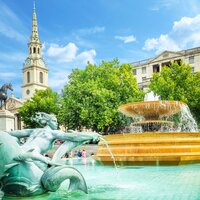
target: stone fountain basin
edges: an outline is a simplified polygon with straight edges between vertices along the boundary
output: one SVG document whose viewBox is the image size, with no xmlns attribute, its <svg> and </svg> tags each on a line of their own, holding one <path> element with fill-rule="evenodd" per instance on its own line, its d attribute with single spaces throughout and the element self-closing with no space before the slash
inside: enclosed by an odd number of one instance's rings
<svg viewBox="0 0 200 200">
<path fill-rule="evenodd" d="M 147 133 L 127 134 L 116 134 L 112 135 L 104 136 L 104 138 L 108 143 L 109 147 L 110 147 L 114 157 L 117 164 L 118 165 L 176 165 L 196 163 L 200 163 L 200 132 L 194 132 L 157 132 L 155 133 L 151 132 L 145 132 Z M 98 146 L 96 154 L 94 158 L 99 162 L 105 165 L 113 165 L 113 161 L 111 156 L 106 146 L 102 140 Z"/>
<path fill-rule="evenodd" d="M 142 116 L 146 119 L 158 119 L 159 117 L 170 116 L 180 112 L 182 106 L 187 104 L 181 102 L 175 101 L 145 101 L 143 102 L 137 102 L 124 104 L 120 106 L 119 107 L 119 111 L 126 115 L 126 116 L 133 117 Z"/>
</svg>

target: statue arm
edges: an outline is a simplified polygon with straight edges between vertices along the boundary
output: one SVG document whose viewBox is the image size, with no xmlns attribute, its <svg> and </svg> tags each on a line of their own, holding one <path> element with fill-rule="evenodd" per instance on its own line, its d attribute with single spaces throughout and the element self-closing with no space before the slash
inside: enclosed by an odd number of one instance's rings
<svg viewBox="0 0 200 200">
<path fill-rule="evenodd" d="M 21 130 L 9 131 L 8 132 L 10 135 L 18 138 L 29 137 L 33 131 L 33 129 L 25 129 Z"/>
<path fill-rule="evenodd" d="M 57 139 L 66 141 L 79 142 L 84 143 L 82 142 L 95 141 L 99 141 L 100 135 L 98 133 L 94 132 L 75 132 L 77 131 L 69 132 L 65 132 L 67 133 L 60 131 L 57 130 L 53 132 L 54 137 Z"/>
</svg>

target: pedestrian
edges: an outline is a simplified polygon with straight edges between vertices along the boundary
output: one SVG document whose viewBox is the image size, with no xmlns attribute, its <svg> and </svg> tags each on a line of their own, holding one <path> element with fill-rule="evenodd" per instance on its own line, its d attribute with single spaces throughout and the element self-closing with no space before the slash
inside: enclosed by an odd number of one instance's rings
<svg viewBox="0 0 200 200">
<path fill-rule="evenodd" d="M 86 156 L 86 152 L 84 148 L 82 151 L 82 164 L 85 165 L 87 164 Z"/>
<path fill-rule="evenodd" d="M 86 158 L 86 152 L 84 148 L 82 151 L 82 157 L 85 158 Z"/>
<path fill-rule="evenodd" d="M 79 149 L 77 153 L 78 158 L 79 157 L 82 157 L 82 153 L 80 149 Z"/>
</svg>

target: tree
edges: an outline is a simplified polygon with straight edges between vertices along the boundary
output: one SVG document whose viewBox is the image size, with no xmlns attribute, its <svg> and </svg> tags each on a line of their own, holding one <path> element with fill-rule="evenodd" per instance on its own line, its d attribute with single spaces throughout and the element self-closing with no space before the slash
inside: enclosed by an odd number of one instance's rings
<svg viewBox="0 0 200 200">
<path fill-rule="evenodd" d="M 144 98 L 144 93 L 138 89 L 136 79 L 133 74 L 133 66 L 129 64 L 124 64 L 120 65 L 117 59 L 110 62 L 101 61 L 103 62 L 99 65 L 93 65 L 89 63 L 84 70 L 79 69 L 73 70 L 69 77 L 69 82 L 64 88 L 62 92 L 62 107 L 60 115 L 60 120 L 62 117 L 62 123 L 69 128 L 76 129 L 80 129 L 83 127 L 90 128 L 95 131 L 107 133 L 119 131 L 121 129 L 129 122 L 130 124 L 130 119 L 126 118 L 118 112 L 118 106 L 124 103 L 138 101 Z"/>
<path fill-rule="evenodd" d="M 23 122 L 24 122 L 25 128 L 34 128 L 39 127 L 39 125 L 32 121 L 30 117 L 34 116 L 36 112 L 41 112 L 52 113 L 56 115 L 58 114 L 60 108 L 59 101 L 59 95 L 55 92 L 54 92 L 49 88 L 45 90 L 36 90 L 36 91 L 33 97 L 29 100 L 27 100 L 19 110 L 19 113 L 21 117 Z"/>
<path fill-rule="evenodd" d="M 198 123 L 198 124 L 200 128 L 200 72 L 196 72 L 198 73 L 193 74 L 191 81 L 190 88 L 188 88 L 188 104 Z"/>
<path fill-rule="evenodd" d="M 192 72 L 192 67 L 183 63 L 179 64 L 175 62 L 170 65 L 170 67 L 164 66 L 160 74 L 156 73 L 154 73 L 152 78 L 150 82 L 149 88 L 155 93 L 161 96 L 161 99 L 166 100 L 174 100 L 181 101 L 187 103 L 192 112 L 197 120 L 200 121 L 200 115 L 199 117 L 200 109 L 200 73 L 198 72 L 194 74 L 190 73 Z"/>
</svg>

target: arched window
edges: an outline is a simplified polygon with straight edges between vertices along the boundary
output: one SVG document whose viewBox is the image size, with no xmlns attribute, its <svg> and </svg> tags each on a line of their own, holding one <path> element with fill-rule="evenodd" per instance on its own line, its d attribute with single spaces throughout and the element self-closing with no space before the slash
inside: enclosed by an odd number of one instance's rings
<svg viewBox="0 0 200 200">
<path fill-rule="evenodd" d="M 38 47 L 38 55 L 40 53 L 40 49 Z"/>
<path fill-rule="evenodd" d="M 40 83 L 43 83 L 43 73 L 41 71 L 39 75 Z"/>
<path fill-rule="evenodd" d="M 36 48 L 34 46 L 33 51 L 33 53 L 36 53 Z"/>
<path fill-rule="evenodd" d="M 32 50 L 30 46 L 29 52 L 30 50 L 30 54 L 32 54 Z"/>
<path fill-rule="evenodd" d="M 30 72 L 27 72 L 27 83 L 30 83 Z"/>
</svg>

